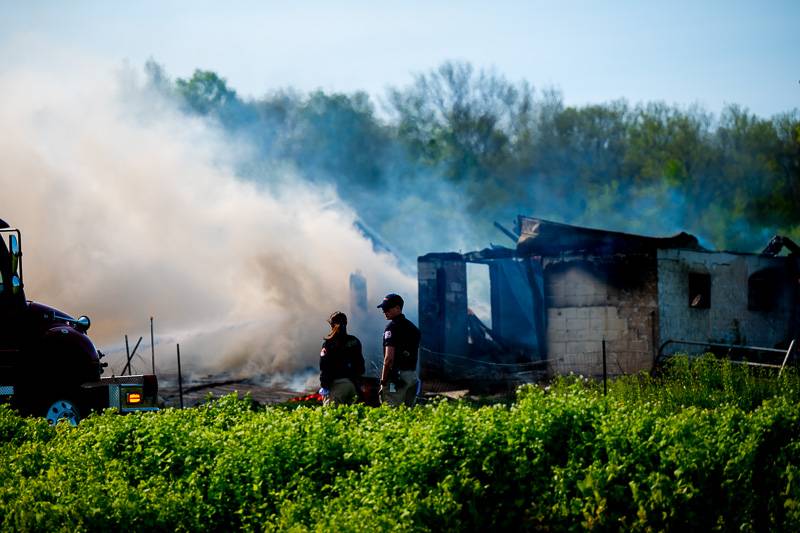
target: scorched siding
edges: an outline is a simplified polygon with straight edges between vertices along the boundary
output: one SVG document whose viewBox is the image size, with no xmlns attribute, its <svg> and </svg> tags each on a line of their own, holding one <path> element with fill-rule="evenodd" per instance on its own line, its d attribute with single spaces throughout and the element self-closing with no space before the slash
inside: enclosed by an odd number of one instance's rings
<svg viewBox="0 0 800 533">
<path fill-rule="evenodd" d="M 606 339 L 607 371 L 612 375 L 649 370 L 652 366 L 657 339 L 653 339 L 657 316 L 657 280 L 654 255 L 650 254 L 599 256 L 585 255 L 544 259 L 546 305 L 547 309 L 547 348 L 551 373 L 562 374 L 572 372 L 585 375 L 602 375 L 602 340 Z"/>
<path fill-rule="evenodd" d="M 701 252 L 672 249 L 658 250 L 658 284 L 660 323 L 660 335 L 663 340 L 685 340 L 701 342 L 717 342 L 771 347 L 788 340 L 794 302 L 793 285 L 789 270 L 790 262 L 782 258 L 720 252 Z M 752 275 L 765 269 L 770 270 L 776 284 L 781 287 L 772 310 L 750 310 L 748 304 L 748 281 Z M 689 273 L 706 273 L 710 275 L 710 304 L 708 308 L 692 308 L 689 304 Z M 685 346 L 675 345 L 668 348 L 665 352 L 682 351 L 694 351 Z"/>
</svg>

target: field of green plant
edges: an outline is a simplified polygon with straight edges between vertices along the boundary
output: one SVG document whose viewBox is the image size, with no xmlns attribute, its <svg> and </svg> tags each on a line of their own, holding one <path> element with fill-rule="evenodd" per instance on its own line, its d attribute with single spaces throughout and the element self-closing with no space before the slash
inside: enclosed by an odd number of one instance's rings
<svg viewBox="0 0 800 533">
<path fill-rule="evenodd" d="M 659 377 L 633 376 L 613 381 L 605 398 L 601 385 L 574 377 L 559 380 L 548 387 L 523 386 L 511 402 L 477 406 L 464 402 L 435 402 L 414 408 L 259 406 L 231 395 L 198 408 L 128 416 L 109 413 L 87 417 L 77 428 L 21 418 L 0 406 L 0 529 L 4 531 L 153 530 L 425 531 L 514 530 L 675 530 L 800 531 L 800 378 L 792 371 L 780 378 L 707 358 L 694 361 L 677 357 Z"/>
</svg>

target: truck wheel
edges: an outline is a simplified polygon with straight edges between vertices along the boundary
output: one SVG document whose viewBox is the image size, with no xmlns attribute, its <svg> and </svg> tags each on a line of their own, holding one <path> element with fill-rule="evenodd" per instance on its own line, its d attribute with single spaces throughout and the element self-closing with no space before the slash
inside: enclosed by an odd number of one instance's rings
<svg viewBox="0 0 800 533">
<path fill-rule="evenodd" d="M 50 425 L 54 425 L 63 419 L 73 426 L 77 426 L 80 419 L 80 413 L 77 406 L 73 401 L 65 399 L 61 399 L 52 403 L 48 408 L 46 412 L 45 417 Z"/>
</svg>

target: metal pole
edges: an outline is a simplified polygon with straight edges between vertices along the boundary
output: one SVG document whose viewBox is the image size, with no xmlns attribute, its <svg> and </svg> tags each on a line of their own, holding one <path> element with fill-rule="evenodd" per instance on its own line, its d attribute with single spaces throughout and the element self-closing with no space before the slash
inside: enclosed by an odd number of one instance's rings
<svg viewBox="0 0 800 533">
<path fill-rule="evenodd" d="M 125 375 L 125 371 L 129 368 L 130 360 L 130 353 L 128 339 L 127 333 L 124 337 L 125 338 L 126 352 L 126 364 L 124 368 L 123 367 L 122 375 Z"/>
<path fill-rule="evenodd" d="M 155 374 L 155 368 L 154 345 L 153 322 L 153 317 L 150 317 L 150 322 L 151 344 L 151 353 L 152 369 L 152 373 Z"/>
<path fill-rule="evenodd" d="M 608 395 L 607 394 L 607 375 L 606 352 L 606 342 L 604 337 L 602 340 L 602 354 L 603 372 L 603 376 L 604 396 Z"/>
<path fill-rule="evenodd" d="M 779 371 L 778 377 L 780 378 L 784 368 L 792 351 L 794 344 L 795 340 L 793 339 L 791 342 L 789 347 L 787 351 L 782 364 Z"/>
<path fill-rule="evenodd" d="M 128 374 L 131 375 L 132 370 L 130 364 L 134 355 L 135 355 L 138 348 L 142 340 L 141 335 L 136 344 L 131 352 L 127 356 L 126 368 L 128 369 Z M 127 349 L 127 335 L 126 337 L 126 351 Z M 123 373 L 124 376 L 124 370 Z M 141 355 L 140 358 L 141 360 Z"/>
<path fill-rule="evenodd" d="M 495 220 L 494 225 L 494 226 L 507 236 L 514 242 L 517 243 L 520 237 L 516 235 L 497 222 Z"/>
<path fill-rule="evenodd" d="M 656 320 L 656 312 L 652 310 L 650 314 L 651 328 L 651 338 L 653 357 L 653 366 L 655 366 L 657 362 L 657 343 Z"/>
<path fill-rule="evenodd" d="M 180 359 L 180 346 L 181 345 L 177 344 L 177 353 L 178 375 L 179 394 L 180 402 L 180 408 L 183 409 L 184 407 L 183 397 L 182 382 L 181 364 Z"/>
</svg>

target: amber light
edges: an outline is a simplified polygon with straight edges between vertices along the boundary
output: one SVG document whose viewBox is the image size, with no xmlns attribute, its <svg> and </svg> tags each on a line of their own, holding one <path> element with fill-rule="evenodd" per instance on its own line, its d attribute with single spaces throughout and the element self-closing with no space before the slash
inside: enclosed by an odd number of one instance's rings
<svg viewBox="0 0 800 533">
<path fill-rule="evenodd" d="M 130 404 L 136 404 L 141 403 L 142 397 L 140 393 L 128 393 L 127 396 L 127 403 Z"/>
</svg>

